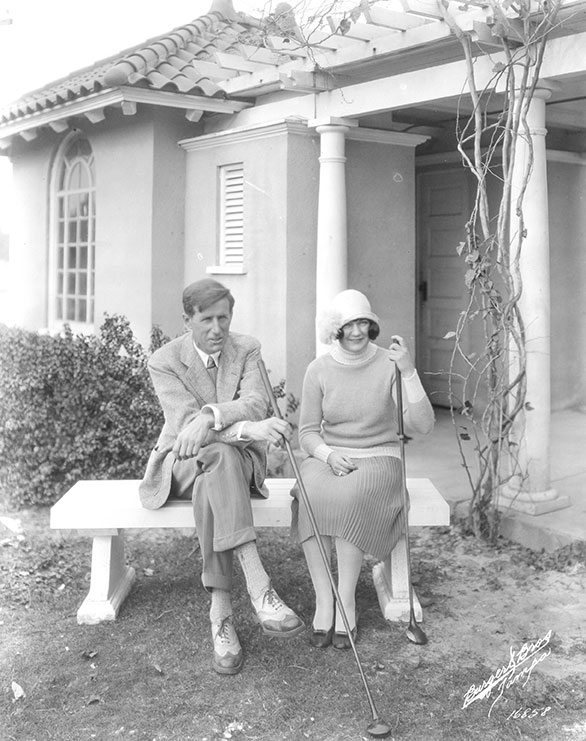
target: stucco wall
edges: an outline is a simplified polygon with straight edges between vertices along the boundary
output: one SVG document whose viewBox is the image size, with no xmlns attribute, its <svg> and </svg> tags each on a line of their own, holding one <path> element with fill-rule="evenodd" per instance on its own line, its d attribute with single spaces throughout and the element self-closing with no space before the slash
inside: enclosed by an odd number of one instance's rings
<svg viewBox="0 0 586 741">
<path fill-rule="evenodd" d="M 180 296 L 183 280 L 185 154 L 176 143 L 187 130 L 179 118 L 161 111 L 124 118 L 93 134 L 90 139 L 96 155 L 97 207 L 96 262 L 96 319 L 99 323 L 104 312 L 121 313 L 129 318 L 137 336 L 143 343 L 148 343 L 152 323 L 159 324 L 166 333 L 175 333 L 181 316 Z"/>
<path fill-rule="evenodd" d="M 105 313 L 119 313 L 128 317 L 138 338 L 148 344 L 152 323 L 159 323 L 167 333 L 177 329 L 173 322 L 180 318 L 180 302 L 174 302 L 168 297 L 180 295 L 183 285 L 185 154 L 176 143 L 193 128 L 179 112 L 151 111 L 140 110 L 135 116 L 123 116 L 120 112 L 110 111 L 105 121 L 93 126 L 79 121 L 75 126 L 87 136 L 94 153 L 96 186 L 96 284 L 95 326 L 101 325 Z M 13 323 L 32 329 L 46 328 L 48 323 L 47 300 L 49 277 L 49 182 L 54 157 L 65 136 L 45 132 L 32 143 L 15 145 L 12 157 L 16 212 L 11 243 L 11 267 L 13 278 Z"/>
<path fill-rule="evenodd" d="M 255 136 L 235 136 L 231 133 L 215 135 L 197 142 L 196 148 L 187 150 L 185 258 L 185 284 L 206 277 L 212 277 L 229 287 L 237 301 L 232 326 L 233 331 L 255 335 L 262 342 L 264 359 L 273 379 L 277 382 L 286 373 L 286 339 L 284 330 L 286 314 L 287 240 L 287 136 L 284 132 Z M 218 167 L 234 163 L 243 163 L 245 181 L 244 196 L 244 245 L 245 274 L 230 274 L 222 271 L 209 274 L 206 268 L 218 265 Z"/>
<path fill-rule="evenodd" d="M 548 185 L 550 240 L 552 388 L 552 408 L 557 409 L 586 404 L 586 292 L 584 288 L 586 284 L 586 169 L 584 165 L 559 162 L 551 156 L 548 160 Z"/>
<path fill-rule="evenodd" d="M 237 301 L 233 330 L 251 333 L 261 340 L 266 363 L 275 381 L 286 378 L 288 391 L 300 397 L 304 370 L 315 355 L 315 282 L 319 163 L 319 136 L 313 132 L 294 129 L 287 134 L 239 138 L 228 132 L 184 144 L 187 148 L 186 217 L 186 283 L 206 276 L 206 266 L 216 265 L 217 223 L 217 166 L 242 161 L 245 173 L 245 275 L 214 274 L 233 291 Z M 381 341 L 388 344 L 393 333 L 402 333 L 414 349 L 415 307 L 414 150 L 386 144 L 347 141 L 347 192 L 349 247 L 349 285 L 367 293 L 380 316 L 383 330 Z"/>
<path fill-rule="evenodd" d="M 287 236 L 287 306 L 286 327 L 287 349 L 287 369 L 285 375 L 287 382 L 287 391 L 300 399 L 304 374 L 307 366 L 315 356 L 315 319 L 317 215 L 319 177 L 319 136 L 314 133 L 310 136 L 289 136 L 287 192 L 288 213 Z"/>
<path fill-rule="evenodd" d="M 369 297 L 372 307 L 381 320 L 381 334 L 377 343 L 388 346 L 394 333 L 403 336 L 415 354 L 415 204 L 414 149 L 392 145 L 350 141 L 347 146 L 348 241 L 349 245 L 349 286 L 362 291 Z"/>
<path fill-rule="evenodd" d="M 96 324 L 100 324 L 105 312 L 123 314 L 129 318 L 138 337 L 143 341 L 148 335 L 151 311 L 151 279 L 153 160 L 153 131 L 151 122 L 144 117 L 133 117 L 132 125 L 123 120 L 92 132 L 90 139 L 95 154 L 96 182 Z"/>
<path fill-rule="evenodd" d="M 10 323 L 29 329 L 38 329 L 47 327 L 48 215 L 48 181 L 51 163 L 51 155 L 59 140 L 55 135 L 48 135 L 28 144 L 26 148 L 21 144 L 15 145 L 12 155 L 13 171 L 14 211 L 10 241 L 10 257 L 11 283 L 9 287 Z"/>
<path fill-rule="evenodd" d="M 548 152 L 547 165 L 549 213 L 551 320 L 551 404 L 553 411 L 586 404 L 586 387 L 584 383 L 586 376 L 586 295 L 584 288 L 586 281 L 586 167 L 582 164 L 572 164 L 570 155 L 566 156 L 553 152 Z M 496 178 L 490 182 L 489 197 L 494 213 L 500 196 L 500 188 Z M 474 350 L 482 335 L 471 333 L 470 349 Z M 442 170 L 448 184 L 450 176 L 450 168 L 434 166 L 435 170 Z M 471 179 L 471 189 L 475 185 Z"/>
</svg>

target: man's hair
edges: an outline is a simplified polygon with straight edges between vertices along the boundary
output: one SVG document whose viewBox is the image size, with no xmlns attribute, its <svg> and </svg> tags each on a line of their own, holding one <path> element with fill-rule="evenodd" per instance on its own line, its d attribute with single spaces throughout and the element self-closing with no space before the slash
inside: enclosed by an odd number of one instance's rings
<svg viewBox="0 0 586 741">
<path fill-rule="evenodd" d="M 224 298 L 228 300 L 230 312 L 232 312 L 235 300 L 230 291 L 230 290 L 215 280 L 206 278 L 195 282 L 186 287 L 183 292 L 182 301 L 185 314 L 191 317 L 197 311 L 202 312 L 208 309 L 210 306 Z"/>
</svg>

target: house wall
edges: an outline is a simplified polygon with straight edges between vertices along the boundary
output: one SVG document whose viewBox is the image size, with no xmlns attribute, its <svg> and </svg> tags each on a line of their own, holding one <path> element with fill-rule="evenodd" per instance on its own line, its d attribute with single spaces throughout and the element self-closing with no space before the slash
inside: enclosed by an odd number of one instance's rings
<svg viewBox="0 0 586 741">
<path fill-rule="evenodd" d="M 195 148 L 187 151 L 185 231 L 185 284 L 207 277 L 213 277 L 230 289 L 236 301 L 232 330 L 254 335 L 261 341 L 264 359 L 274 381 L 278 382 L 286 373 L 286 353 L 287 275 L 287 133 L 283 130 L 263 136 L 241 136 L 229 131 L 198 142 Z M 232 274 L 219 269 L 209 274 L 208 268 L 218 267 L 218 167 L 233 163 L 243 163 L 245 180 L 244 207 L 245 274 Z"/>
<path fill-rule="evenodd" d="M 56 135 L 47 135 L 27 144 L 19 142 L 14 145 L 11 158 L 13 165 L 14 211 L 10 241 L 10 259 L 11 281 L 8 292 L 9 312 L 11 323 L 32 330 L 47 327 L 48 219 L 48 181 L 51 163 L 51 155 L 59 140 Z"/>
<path fill-rule="evenodd" d="M 393 334 L 402 334 L 414 351 L 415 307 L 414 155 L 412 148 L 348 140 L 346 144 L 346 179 L 348 242 L 348 287 L 364 291 L 381 320 L 381 333 L 378 343 L 389 345 Z M 288 251 L 287 338 L 288 344 L 287 389 L 300 399 L 305 369 L 315 355 L 315 294 L 317 215 L 319 180 L 319 137 L 292 137 L 289 146 L 288 225 Z"/>
<path fill-rule="evenodd" d="M 187 128 L 185 117 L 177 119 L 161 112 L 154 120 L 153 141 L 153 189 L 152 193 L 153 213 L 151 295 L 152 312 L 148 324 L 158 324 L 171 337 L 182 312 L 181 295 L 184 287 L 185 207 L 186 154 L 177 142 L 186 136 Z"/>
<path fill-rule="evenodd" d="M 348 286 L 364 292 L 381 321 L 381 333 L 377 343 L 388 347 L 394 334 L 398 334 L 404 338 L 413 354 L 415 354 L 415 179 L 414 148 L 353 141 L 348 141 L 347 148 L 348 242 L 349 246 Z"/>
<path fill-rule="evenodd" d="M 551 329 L 551 404 L 553 411 L 586 404 L 586 388 L 584 382 L 586 375 L 586 296 L 583 288 L 586 280 L 586 167 L 578 162 L 572 163 L 571 158 L 554 152 L 548 152 L 547 163 L 550 255 Z M 496 178 L 489 183 L 489 199 L 492 205 L 493 213 L 500 196 L 500 189 Z M 471 332 L 469 350 L 478 351 L 482 338 L 480 333 Z M 443 170 L 447 185 L 450 177 L 450 169 L 440 166 L 432 166 L 433 170 Z"/>
<path fill-rule="evenodd" d="M 287 382 L 287 391 L 300 400 L 305 370 L 315 355 L 316 271 L 317 209 L 319 181 L 319 136 L 314 133 L 310 135 L 293 135 L 289 137 L 287 163 L 287 302 L 286 323 L 281 331 L 285 333 L 287 344 L 287 365 L 283 375 Z"/>
<path fill-rule="evenodd" d="M 180 297 L 183 284 L 185 155 L 176 143 L 187 130 L 186 125 L 178 118 L 163 111 L 154 111 L 121 118 L 100 130 L 98 126 L 90 137 L 96 158 L 97 199 L 96 270 L 96 323 L 101 323 L 104 312 L 120 313 L 128 317 L 139 340 L 147 345 L 152 324 L 159 324 L 166 333 L 176 334 L 181 315 Z"/>
<path fill-rule="evenodd" d="M 586 167 L 582 164 L 559 163 L 553 155 L 547 158 L 550 236 L 551 317 L 552 389 L 552 409 L 558 409 L 586 404 L 586 293 L 584 289 L 586 282 Z"/>
<path fill-rule="evenodd" d="M 315 354 L 315 287 L 317 217 L 319 174 L 319 136 L 314 132 L 294 127 L 290 132 L 257 137 L 236 137 L 234 132 L 217 133 L 205 140 L 187 142 L 185 283 L 207 276 L 206 268 L 217 263 L 217 167 L 243 161 L 245 174 L 245 275 L 214 273 L 214 277 L 231 289 L 237 301 L 232 329 L 256 335 L 262 343 L 265 362 L 275 383 L 285 377 L 288 391 L 300 398 L 305 369 Z M 348 285 L 366 292 L 381 319 L 381 341 L 389 345 L 392 334 L 401 333 L 414 350 L 415 300 L 414 155 L 411 148 L 369 142 L 347 141 L 346 164 L 349 254 Z"/>
<path fill-rule="evenodd" d="M 122 314 L 129 319 L 138 338 L 142 341 L 147 337 L 152 309 L 151 298 L 153 207 L 153 125 L 145 116 L 133 116 L 131 121 L 122 118 L 107 127 L 96 127 L 90 136 L 95 158 L 96 180 L 96 293 L 95 319 L 97 327 L 102 323 L 104 312 Z"/>
<path fill-rule="evenodd" d="M 152 324 L 157 322 L 167 333 L 175 331 L 181 316 L 180 300 L 168 298 L 180 296 L 183 285 L 185 154 L 176 143 L 190 131 L 191 125 L 178 112 L 140 111 L 133 117 L 110 111 L 106 120 L 94 126 L 80 121 L 75 124 L 88 138 L 95 157 L 96 199 L 96 285 L 95 326 L 101 325 L 105 313 L 119 313 L 128 317 L 139 340 L 147 345 Z M 16 213 L 11 241 L 11 266 L 13 283 L 11 315 L 15 324 L 31 329 L 45 329 L 48 323 L 49 243 L 49 186 L 54 157 L 64 137 L 47 132 L 25 146 L 16 144 L 12 155 Z"/>
</svg>

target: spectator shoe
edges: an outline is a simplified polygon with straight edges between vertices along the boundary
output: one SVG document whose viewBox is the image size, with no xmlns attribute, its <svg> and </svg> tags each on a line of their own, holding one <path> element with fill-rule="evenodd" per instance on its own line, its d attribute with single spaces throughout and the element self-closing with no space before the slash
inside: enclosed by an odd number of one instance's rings
<svg viewBox="0 0 586 741">
<path fill-rule="evenodd" d="M 271 585 L 256 599 L 251 598 L 253 608 L 255 612 L 255 618 L 260 624 L 264 633 L 272 637 L 292 637 L 297 635 L 303 631 L 305 627 L 303 621 L 288 607 L 284 603 L 279 597 Z"/>
<path fill-rule="evenodd" d="M 218 622 L 212 624 L 212 634 L 214 647 L 213 666 L 214 670 L 220 674 L 236 674 L 241 670 L 243 662 L 243 654 L 236 631 L 233 624 L 233 619 L 231 615 Z"/>
</svg>

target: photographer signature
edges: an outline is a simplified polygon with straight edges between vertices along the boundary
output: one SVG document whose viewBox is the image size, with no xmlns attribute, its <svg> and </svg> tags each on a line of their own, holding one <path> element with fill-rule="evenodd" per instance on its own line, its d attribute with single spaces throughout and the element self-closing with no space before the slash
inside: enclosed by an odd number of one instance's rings
<svg viewBox="0 0 586 741">
<path fill-rule="evenodd" d="M 480 685 L 471 685 L 464 697 L 463 709 L 477 701 L 494 697 L 488 713 L 489 718 L 496 702 L 502 697 L 505 690 L 519 682 L 522 687 L 526 685 L 534 668 L 551 653 L 550 641 L 552 634 L 550 629 L 545 636 L 537 641 L 525 643 L 517 652 L 511 646 L 509 663 L 502 666 Z"/>
</svg>

